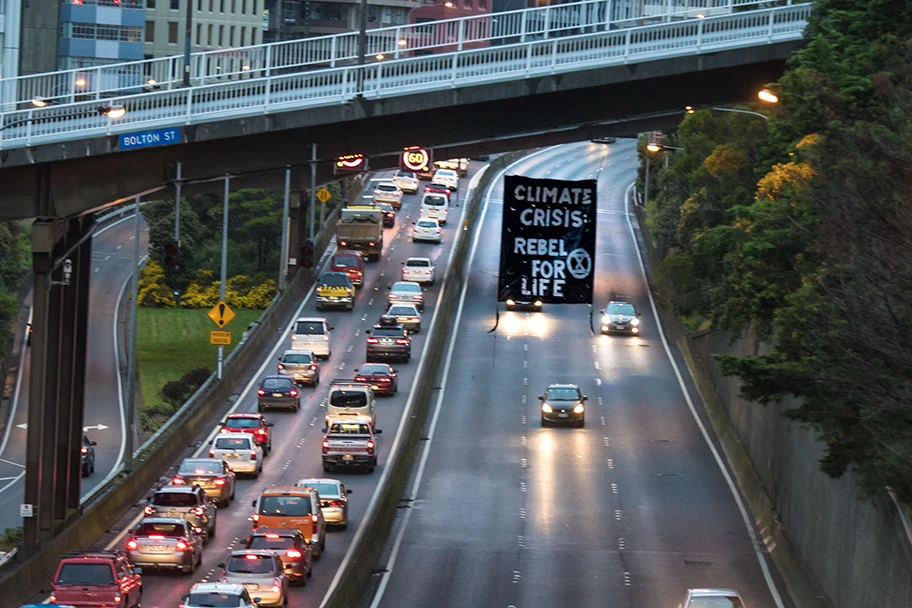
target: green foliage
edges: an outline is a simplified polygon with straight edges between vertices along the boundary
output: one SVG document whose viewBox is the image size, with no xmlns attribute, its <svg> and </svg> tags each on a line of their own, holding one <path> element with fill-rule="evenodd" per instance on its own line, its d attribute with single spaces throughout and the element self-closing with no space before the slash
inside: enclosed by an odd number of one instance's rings
<svg viewBox="0 0 912 608">
<path fill-rule="evenodd" d="M 165 308 L 169 308 L 176 305 L 172 291 L 165 282 L 165 273 L 162 267 L 155 260 L 151 260 L 141 269 L 138 284 L 138 298 L 137 302 L 138 306 Z"/>
<path fill-rule="evenodd" d="M 13 528 L 7 527 L 0 536 L 0 550 L 7 551 L 7 552 L 18 546 L 22 543 L 23 533 L 23 529 L 21 525 Z"/>
</svg>

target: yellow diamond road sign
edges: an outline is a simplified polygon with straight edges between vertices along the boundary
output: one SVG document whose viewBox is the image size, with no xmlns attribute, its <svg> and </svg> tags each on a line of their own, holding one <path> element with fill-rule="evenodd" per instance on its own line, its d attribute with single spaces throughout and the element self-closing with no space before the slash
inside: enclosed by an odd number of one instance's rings
<svg viewBox="0 0 912 608">
<path fill-rule="evenodd" d="M 235 315 L 224 301 L 221 301 L 209 311 L 208 315 L 219 328 L 223 327 L 233 319 Z"/>
<path fill-rule="evenodd" d="M 328 189 L 324 187 L 322 187 L 316 191 L 316 196 L 321 203 L 325 204 L 332 196 Z"/>
<path fill-rule="evenodd" d="M 231 345 L 231 332 L 226 330 L 210 330 L 210 344 L 215 345 Z"/>
</svg>

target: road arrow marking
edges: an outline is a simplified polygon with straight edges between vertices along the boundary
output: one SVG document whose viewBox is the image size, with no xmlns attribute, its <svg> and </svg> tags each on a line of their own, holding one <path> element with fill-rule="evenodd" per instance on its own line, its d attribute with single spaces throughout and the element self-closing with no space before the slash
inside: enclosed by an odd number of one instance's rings
<svg viewBox="0 0 912 608">
<path fill-rule="evenodd" d="M 94 429 L 100 430 L 104 430 L 109 428 L 111 428 L 107 426 L 102 424 L 97 424 L 99 425 L 87 426 L 83 427 L 84 432 Z"/>
</svg>

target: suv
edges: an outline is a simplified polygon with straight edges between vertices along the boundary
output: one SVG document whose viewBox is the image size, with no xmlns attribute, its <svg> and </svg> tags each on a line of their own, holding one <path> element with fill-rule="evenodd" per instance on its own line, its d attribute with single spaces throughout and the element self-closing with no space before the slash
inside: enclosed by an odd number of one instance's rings
<svg viewBox="0 0 912 608">
<path fill-rule="evenodd" d="M 82 477 L 87 477 L 95 472 L 95 451 L 94 447 L 97 443 L 91 440 L 84 434 L 81 449 L 81 473 Z"/>
<path fill-rule="evenodd" d="M 396 211 L 401 208 L 402 191 L 396 183 L 392 181 L 382 181 L 377 183 L 373 191 L 373 203 L 384 202 L 390 203 Z"/>
<path fill-rule="evenodd" d="M 393 177 L 394 182 L 396 183 L 403 192 L 408 192 L 413 194 L 417 193 L 419 185 L 417 176 L 414 172 L 403 170 L 398 170 Z"/>
<path fill-rule="evenodd" d="M 365 331 L 369 336 L 366 340 L 366 362 L 373 362 L 383 358 L 395 358 L 407 363 L 410 359 L 411 351 L 411 340 L 409 334 L 395 318 L 383 315 L 372 329 Z"/>
<path fill-rule="evenodd" d="M 291 332 L 292 350 L 306 350 L 312 352 L 314 356 L 328 359 L 331 354 L 331 331 L 335 328 L 330 326 L 325 318 L 317 317 L 303 317 L 296 320 Z"/>
<path fill-rule="evenodd" d="M 148 517 L 169 517 L 185 519 L 196 528 L 196 533 L 205 534 L 206 543 L 216 534 L 217 514 L 215 505 L 199 485 L 191 486 L 165 486 L 156 491 L 152 496 L 148 497 L 148 503 L 144 510 L 144 514 Z"/>
<path fill-rule="evenodd" d="M 129 608 L 141 606 L 142 581 L 140 568 L 134 568 L 130 563 L 125 551 L 75 552 L 61 558 L 52 583 L 49 604 L 76 605 L 86 608 L 96 606 L 100 607 Z"/>
<path fill-rule="evenodd" d="M 353 250 L 342 250 L 337 252 L 331 257 L 330 270 L 334 272 L 343 272 L 348 274 L 354 286 L 359 287 L 363 285 L 364 265 L 362 256 L 360 252 Z"/>
<path fill-rule="evenodd" d="M 299 582 L 302 586 L 306 584 L 306 579 L 312 576 L 313 555 L 310 547 L 300 530 L 289 528 L 258 528 L 252 531 L 246 542 L 246 549 L 252 549 L 269 550 L 275 552 L 281 560 L 284 568 L 285 575 L 292 583 Z"/>
<path fill-rule="evenodd" d="M 262 492 L 259 498 L 253 501 L 254 512 L 252 519 L 254 532 L 260 528 L 282 528 L 299 530 L 313 550 L 313 560 L 318 560 L 325 547 L 326 524 L 322 512 L 318 493 L 314 488 L 289 486 L 267 486 Z"/>
<path fill-rule="evenodd" d="M 344 272 L 333 272 L 324 272 L 319 281 L 316 290 L 316 298 L 315 302 L 317 310 L 322 310 L 327 307 L 336 306 L 343 307 L 350 311 L 354 308 L 355 288 L 348 274 Z"/>
</svg>

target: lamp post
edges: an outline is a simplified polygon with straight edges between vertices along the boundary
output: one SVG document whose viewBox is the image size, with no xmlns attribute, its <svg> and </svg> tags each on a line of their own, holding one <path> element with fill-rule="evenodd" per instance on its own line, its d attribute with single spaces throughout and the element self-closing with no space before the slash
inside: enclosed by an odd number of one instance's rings
<svg viewBox="0 0 912 608">
<path fill-rule="evenodd" d="M 190 86 L 191 67 L 190 61 L 191 51 L 192 23 L 193 11 L 193 0 L 186 0 L 186 15 L 185 19 L 186 25 L 185 30 L 184 53 L 184 63 L 183 84 L 186 88 Z"/>
<path fill-rule="evenodd" d="M 756 116 L 768 121 L 770 116 L 755 111 L 739 109 L 719 107 L 711 107 L 707 109 L 718 111 L 751 115 Z M 768 89 L 764 89 L 759 90 L 757 95 L 759 100 L 772 104 L 778 103 L 778 96 Z M 687 113 L 694 113 L 695 109 L 691 106 L 686 106 L 685 109 Z"/>
</svg>

